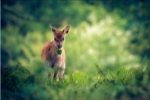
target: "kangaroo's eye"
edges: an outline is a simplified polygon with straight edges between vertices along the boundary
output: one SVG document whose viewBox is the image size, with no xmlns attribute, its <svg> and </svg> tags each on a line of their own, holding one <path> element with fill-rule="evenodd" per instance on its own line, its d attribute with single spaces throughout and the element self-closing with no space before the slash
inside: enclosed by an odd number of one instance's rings
<svg viewBox="0 0 150 100">
<path fill-rule="evenodd" d="M 64 39 L 65 38 L 62 38 L 62 42 Z"/>
</svg>

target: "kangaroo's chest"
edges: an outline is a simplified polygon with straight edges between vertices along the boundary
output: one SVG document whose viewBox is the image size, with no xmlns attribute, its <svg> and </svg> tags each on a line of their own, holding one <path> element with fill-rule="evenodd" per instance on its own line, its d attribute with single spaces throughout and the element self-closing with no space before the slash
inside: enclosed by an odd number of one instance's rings
<svg viewBox="0 0 150 100">
<path fill-rule="evenodd" d="M 59 67 L 63 66 L 63 65 L 65 62 L 64 58 L 63 60 L 64 54 L 63 53 L 60 55 L 52 53 L 53 54 L 49 54 L 48 56 L 49 60 L 49 65 L 50 63 L 51 67 Z"/>
</svg>

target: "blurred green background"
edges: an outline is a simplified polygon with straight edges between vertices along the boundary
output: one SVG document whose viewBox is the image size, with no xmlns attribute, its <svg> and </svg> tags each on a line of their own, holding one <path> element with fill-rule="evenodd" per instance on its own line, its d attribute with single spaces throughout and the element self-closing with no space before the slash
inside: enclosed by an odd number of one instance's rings
<svg viewBox="0 0 150 100">
<path fill-rule="evenodd" d="M 7 68 L 13 68 L 19 65 L 33 73 L 37 68 L 38 64 L 42 69 L 43 65 L 40 55 L 43 45 L 48 41 L 53 40 L 53 35 L 50 28 L 49 29 L 49 24 L 56 28 L 61 30 L 65 28 L 65 26 L 70 25 L 71 27 L 69 34 L 66 35 L 64 46 L 66 53 L 66 70 L 65 74 L 66 76 L 72 73 L 77 72 L 82 72 L 88 74 L 95 73 L 95 66 L 99 66 L 105 73 L 109 70 L 114 71 L 119 67 L 130 68 L 138 68 L 142 67 L 143 59 L 149 61 L 150 57 L 150 1 L 148 0 L 81 0 L 63 0 L 65 1 L 55 0 L 2 0 L 1 2 L 1 56 L 2 78 L 7 81 L 6 77 L 3 76 L 10 73 L 6 73 L 5 70 Z M 2 89 L 5 89 L 6 87 L 2 85 Z M 43 95 L 47 95 L 44 91 Z M 21 94 L 25 94 L 24 92 Z M 81 100 L 84 98 L 80 98 Z"/>
</svg>

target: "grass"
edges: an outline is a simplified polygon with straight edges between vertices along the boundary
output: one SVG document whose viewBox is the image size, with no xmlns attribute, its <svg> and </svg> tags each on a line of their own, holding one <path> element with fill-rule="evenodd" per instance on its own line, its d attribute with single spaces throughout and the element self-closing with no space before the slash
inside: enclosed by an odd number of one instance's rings
<svg viewBox="0 0 150 100">
<path fill-rule="evenodd" d="M 79 72 L 77 71 L 73 73 L 68 73 L 64 75 L 63 79 L 59 80 L 59 79 L 48 78 L 48 74 L 49 72 L 53 72 L 53 69 L 52 69 L 47 66 L 43 67 L 42 68 L 40 64 L 34 64 L 34 66 L 36 66 L 34 70 L 30 70 L 24 67 L 19 64 L 14 67 L 2 68 L 1 92 L 1 96 L 2 100 L 56 100 L 149 100 L 150 98 L 150 63 L 148 62 L 147 64 L 135 69 L 136 68 L 129 68 L 127 69 L 123 67 L 118 67 L 114 68 L 114 70 L 103 71 L 97 64 L 95 67 L 95 73 L 88 74 L 83 72 Z"/>
</svg>

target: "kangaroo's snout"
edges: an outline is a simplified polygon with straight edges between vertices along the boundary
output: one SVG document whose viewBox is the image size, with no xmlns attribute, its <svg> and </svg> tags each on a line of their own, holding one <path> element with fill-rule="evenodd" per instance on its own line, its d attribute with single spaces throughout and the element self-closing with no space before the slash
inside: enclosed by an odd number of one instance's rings
<svg viewBox="0 0 150 100">
<path fill-rule="evenodd" d="M 58 47 L 57 45 L 58 49 L 61 49 L 62 45 L 58 45 Z"/>
</svg>

